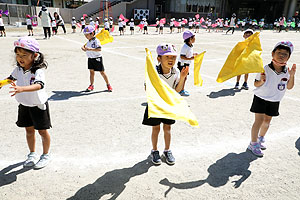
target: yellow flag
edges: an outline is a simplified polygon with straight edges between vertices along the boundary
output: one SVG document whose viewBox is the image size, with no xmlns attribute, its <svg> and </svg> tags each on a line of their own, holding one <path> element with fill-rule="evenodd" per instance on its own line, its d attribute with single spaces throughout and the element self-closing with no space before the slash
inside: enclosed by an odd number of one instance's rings
<svg viewBox="0 0 300 200">
<path fill-rule="evenodd" d="M 203 80 L 200 74 L 200 70 L 204 55 L 207 52 L 205 51 L 200 54 L 196 55 L 194 58 L 194 85 L 197 86 L 202 86 L 203 82 Z"/>
<path fill-rule="evenodd" d="M 263 63 L 261 56 L 262 50 L 260 41 L 259 36 L 260 32 L 256 32 L 256 33 L 252 35 L 243 41 L 238 43 L 233 49 L 229 55 L 218 76 L 217 81 L 218 82 L 220 83 L 225 81 L 235 76 L 250 73 L 260 73 L 264 72 Z"/>
<path fill-rule="evenodd" d="M 0 88 L 11 83 L 12 81 L 10 79 L 6 79 L 4 80 L 0 80 Z"/>
<path fill-rule="evenodd" d="M 104 29 L 102 29 L 95 37 L 100 40 L 101 45 L 107 44 L 108 43 L 113 42 L 113 38 L 110 34 L 109 31 L 108 31 Z"/>
<path fill-rule="evenodd" d="M 152 55 L 150 51 L 146 47 L 146 54 L 147 52 L 146 61 L 145 73 L 146 83 L 146 88 L 148 107 L 148 117 L 159 118 L 164 118 L 178 120 L 182 120 L 188 122 L 191 126 L 199 127 L 198 122 L 194 114 L 190 110 L 185 100 L 173 89 L 168 85 L 165 81 L 161 80 L 154 66 Z"/>
</svg>

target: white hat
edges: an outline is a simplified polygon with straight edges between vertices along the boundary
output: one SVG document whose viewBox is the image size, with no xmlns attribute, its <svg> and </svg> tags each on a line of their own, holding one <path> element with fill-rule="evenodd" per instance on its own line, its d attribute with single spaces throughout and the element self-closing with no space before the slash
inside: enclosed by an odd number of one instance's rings
<svg viewBox="0 0 300 200">
<path fill-rule="evenodd" d="M 92 21 L 94 19 L 91 18 L 88 20 Z"/>
<path fill-rule="evenodd" d="M 292 54 L 292 53 L 294 49 L 294 48 L 293 44 L 289 41 L 280 41 L 282 42 L 278 42 L 275 46 L 273 50 L 273 51 L 279 46 L 284 46 L 289 48 L 290 50 L 290 54 Z"/>
<path fill-rule="evenodd" d="M 244 32 L 244 34 L 248 32 L 251 32 L 253 35 L 254 31 L 251 29 L 246 29 Z"/>
</svg>

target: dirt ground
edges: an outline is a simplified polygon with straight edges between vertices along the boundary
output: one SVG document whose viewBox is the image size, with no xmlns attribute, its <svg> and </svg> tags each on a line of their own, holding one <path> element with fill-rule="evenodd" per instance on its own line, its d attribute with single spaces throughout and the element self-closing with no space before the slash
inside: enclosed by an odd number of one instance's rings
<svg viewBox="0 0 300 200">
<path fill-rule="evenodd" d="M 188 78 L 186 88 L 190 93 L 190 97 L 185 98 L 200 124 L 200 128 L 194 128 L 179 120 L 172 128 L 172 137 L 171 148 L 177 163 L 173 166 L 169 166 L 165 163 L 154 167 L 148 157 L 151 149 L 151 127 L 141 125 L 147 99 L 144 90 L 145 47 L 149 48 L 156 58 L 155 48 L 160 43 L 167 42 L 174 43 L 179 52 L 183 43 L 182 34 L 170 34 L 166 27 L 164 35 L 158 35 L 154 28 L 150 28 L 149 35 L 144 35 L 137 31 L 131 36 L 128 27 L 125 36 L 119 36 L 117 32 L 113 33 L 114 42 L 103 46 L 103 59 L 105 68 L 113 89 L 112 93 L 107 92 L 105 83 L 100 75 L 96 73 L 95 90 L 89 93 L 83 92 L 89 84 L 89 77 L 86 54 L 79 48 L 87 41 L 81 32 L 72 34 L 69 26 L 65 36 L 59 28 L 59 34 L 48 40 L 43 40 L 42 29 L 36 28 L 34 37 L 38 39 L 49 66 L 46 72 L 46 89 L 48 94 L 53 128 L 50 129 L 52 162 L 42 170 L 23 169 L 22 164 L 28 153 L 24 129 L 17 127 L 15 123 L 17 116 L 17 101 L 8 94 L 9 87 L 3 87 L 0 91 L 0 107 L 1 111 L 0 132 L 1 143 L 0 148 L 0 200 L 42 200 L 70 199 L 74 200 L 117 199 L 127 200 L 179 199 L 262 199 L 270 200 L 300 199 L 300 137 L 299 112 L 300 94 L 299 79 L 300 64 L 296 76 L 296 83 L 294 89 L 287 92 L 280 105 L 280 116 L 273 119 L 266 137 L 268 147 L 263 158 L 258 158 L 246 150 L 250 139 L 250 131 L 255 115 L 249 111 L 252 102 L 255 74 L 250 74 L 249 82 L 250 90 L 233 90 L 235 78 L 221 84 L 216 82 L 217 75 L 234 45 L 243 39 L 241 31 L 237 31 L 233 34 L 217 33 L 207 33 L 204 29 L 196 35 L 195 52 L 207 51 L 202 65 L 201 72 L 204 82 L 202 87 L 193 86 L 193 72 Z M 264 65 L 271 61 L 271 52 L 275 44 L 281 40 L 291 40 L 296 49 L 287 64 L 300 63 L 300 33 L 290 32 L 276 33 L 272 31 L 262 31 L 261 38 Z M 7 28 L 7 38 L 0 38 L 1 66 L 0 79 L 7 77 L 12 71 L 14 67 L 13 43 L 18 37 L 27 35 L 25 28 Z M 37 153 L 42 154 L 41 139 L 37 134 Z M 159 149 L 162 153 L 164 146 L 163 134 L 159 135 Z"/>
</svg>

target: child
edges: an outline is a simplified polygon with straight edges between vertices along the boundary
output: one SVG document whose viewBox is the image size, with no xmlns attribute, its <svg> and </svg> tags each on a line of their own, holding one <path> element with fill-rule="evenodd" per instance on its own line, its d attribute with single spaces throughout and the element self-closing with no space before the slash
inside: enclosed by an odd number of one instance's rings
<svg viewBox="0 0 300 200">
<path fill-rule="evenodd" d="M 131 35 L 135 34 L 134 33 L 134 20 L 132 17 L 131 20 L 129 24 L 130 26 Z"/>
<path fill-rule="evenodd" d="M 110 26 L 109 27 L 111 31 L 113 27 L 113 18 L 111 17 L 109 17 L 109 22 Z"/>
<path fill-rule="evenodd" d="M 271 120 L 273 116 L 279 116 L 279 104 L 285 93 L 286 89 L 292 89 L 294 85 L 294 78 L 296 70 L 296 64 L 293 64 L 292 68 L 290 69 L 286 67 L 287 61 L 289 60 L 290 56 L 293 51 L 293 44 L 289 41 L 283 41 L 276 44 L 272 52 L 272 62 L 264 67 L 266 73 L 257 74 L 254 84 L 256 88 L 254 91 L 254 97 L 252 105 L 250 111 L 255 113 L 255 121 L 253 124 L 251 131 L 251 142 L 247 148 L 255 155 L 261 157 L 263 156 L 262 150 L 266 149 L 266 146 L 263 144 L 265 141 L 264 137 L 270 125 Z"/>
<path fill-rule="evenodd" d="M 181 19 L 178 20 L 177 33 L 181 33 L 182 28 Z"/>
<path fill-rule="evenodd" d="M 0 14 L 0 37 L 4 37 L 2 36 L 6 37 L 6 35 L 3 21 L 2 16 L 2 14 Z"/>
<path fill-rule="evenodd" d="M 244 31 L 246 23 L 246 19 L 243 19 L 243 21 L 241 23 L 242 26 L 241 31 Z"/>
<path fill-rule="evenodd" d="M 29 33 L 28 36 L 33 36 L 32 19 L 31 21 L 30 16 L 31 15 L 26 15 L 26 21 L 28 33 Z"/>
<path fill-rule="evenodd" d="M 52 18 L 51 20 L 52 34 L 55 35 L 57 34 L 57 24 L 55 18 Z"/>
<path fill-rule="evenodd" d="M 212 26 L 212 22 L 211 19 L 208 19 L 207 27 L 209 34 Z"/>
<path fill-rule="evenodd" d="M 93 26 L 89 25 L 87 26 L 86 26 L 83 33 L 88 40 L 88 41 L 81 49 L 86 52 L 86 53 L 88 57 L 88 68 L 90 72 L 90 84 L 88 88 L 87 87 L 87 91 L 93 91 L 94 89 L 94 79 L 95 71 L 100 71 L 100 73 L 104 79 L 107 85 L 108 92 L 112 92 L 112 88 L 108 80 L 108 78 L 105 72 L 104 71 L 103 61 L 102 56 L 100 52 L 101 50 L 101 46 L 100 42 L 95 36 L 95 29 Z"/>
<path fill-rule="evenodd" d="M 119 18 L 119 22 L 118 23 L 120 35 L 122 35 L 123 34 L 124 36 L 124 29 L 123 25 L 122 20 L 123 19 Z"/>
<path fill-rule="evenodd" d="M 89 25 L 96 27 L 95 26 L 95 22 L 92 17 L 91 19 L 90 17 L 89 21 Z"/>
<path fill-rule="evenodd" d="M 172 17 L 170 20 L 170 34 L 172 34 L 174 29 L 174 20 Z"/>
<path fill-rule="evenodd" d="M 164 23 L 161 21 L 160 20 L 159 27 L 159 34 L 163 34 Z"/>
<path fill-rule="evenodd" d="M 195 33 L 199 33 L 200 27 L 201 23 L 200 25 L 200 21 L 198 18 L 195 22 Z"/>
<path fill-rule="evenodd" d="M 81 21 L 80 19 L 81 23 L 81 33 L 85 28 L 86 23 L 84 17 L 81 17 Z"/>
<path fill-rule="evenodd" d="M 71 25 L 72 27 L 72 31 L 73 29 L 72 33 L 75 33 L 76 31 L 76 22 L 75 17 L 72 17 Z"/>
<path fill-rule="evenodd" d="M 148 27 L 147 29 L 148 24 L 146 18 L 144 18 L 143 21 L 144 21 L 144 25 L 143 30 L 144 28 L 144 33 L 143 34 L 147 33 L 148 35 Z"/>
<path fill-rule="evenodd" d="M 180 56 L 178 60 L 178 68 L 181 72 L 185 67 L 189 67 L 191 63 L 192 60 L 194 60 L 194 56 L 198 54 L 194 53 L 193 52 L 193 45 L 192 45 L 195 41 L 195 36 L 191 31 L 187 30 L 183 33 L 184 44 L 185 43 L 181 49 Z M 182 96 L 189 96 L 189 95 L 188 91 L 184 90 L 184 87 L 186 79 L 185 77 L 184 83 L 182 89 L 179 93 Z"/>
<path fill-rule="evenodd" d="M 249 37 L 254 33 L 252 29 L 247 29 L 244 33 L 243 35 L 244 39 L 247 39 Z M 248 90 L 249 88 L 247 84 L 248 76 L 248 74 L 245 74 L 244 78 L 244 82 L 242 86 L 242 89 Z M 237 77 L 237 81 L 235 86 L 234 89 L 239 89 L 239 80 L 240 82 L 241 75 L 238 75 Z"/>
<path fill-rule="evenodd" d="M 300 20 L 297 25 L 296 33 L 298 30 L 300 33 Z"/>
<path fill-rule="evenodd" d="M 160 78 L 167 82 L 169 86 L 176 90 L 177 92 L 181 91 L 186 77 L 188 73 L 188 67 L 184 68 L 181 73 L 174 67 L 176 60 L 177 54 L 174 46 L 170 44 L 159 44 L 156 51 L 158 55 L 157 59 L 159 64 L 156 68 Z M 171 135 L 171 125 L 175 123 L 175 120 L 168 119 L 162 118 L 148 118 L 148 106 L 147 106 L 144 114 L 144 118 L 142 124 L 152 126 L 152 149 L 151 153 L 152 161 L 154 165 L 161 165 L 161 158 L 157 146 L 158 141 L 158 137 L 160 130 L 160 124 L 163 123 L 164 136 L 165 142 L 165 147 L 164 151 L 162 155 L 165 159 L 167 164 L 171 165 L 175 164 L 175 160 L 170 149 Z"/>
<path fill-rule="evenodd" d="M 47 130 L 51 127 L 51 124 L 49 112 L 49 106 L 47 101 L 48 97 L 45 88 L 45 76 L 43 68 L 47 68 L 47 64 L 42 53 L 38 52 L 40 47 L 38 43 L 34 38 L 27 37 L 23 37 L 14 42 L 17 65 L 8 79 L 12 81 L 17 81 L 17 83 L 12 82 L 11 85 L 12 85 L 10 93 L 15 97 L 19 104 L 18 111 L 18 119 L 16 123 L 18 127 L 25 127 L 27 143 L 30 151 L 26 160 L 23 164 L 24 167 L 33 167 L 36 169 L 44 168 L 50 161 L 49 151 L 50 145 L 50 135 Z M 43 152 L 38 162 L 38 157 L 35 151 L 35 131 L 37 129 L 42 138 Z"/>
<path fill-rule="evenodd" d="M 159 18 L 156 18 L 156 32 L 158 32 L 159 28 Z"/>
<path fill-rule="evenodd" d="M 96 21 L 95 24 L 96 28 L 96 32 L 99 32 L 100 18 L 98 17 L 96 17 Z"/>
<path fill-rule="evenodd" d="M 189 30 L 192 30 L 193 28 L 193 22 L 191 18 L 189 20 L 188 27 L 189 25 Z"/>
<path fill-rule="evenodd" d="M 105 30 L 109 31 L 110 24 L 109 23 L 107 18 L 105 18 L 104 21 L 104 26 Z"/>
</svg>

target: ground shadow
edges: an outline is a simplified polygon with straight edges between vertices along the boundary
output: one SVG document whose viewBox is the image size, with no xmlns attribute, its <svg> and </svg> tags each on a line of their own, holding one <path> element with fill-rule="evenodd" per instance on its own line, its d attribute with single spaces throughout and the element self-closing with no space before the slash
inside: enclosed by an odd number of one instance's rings
<svg viewBox="0 0 300 200">
<path fill-rule="evenodd" d="M 141 102 L 141 106 L 147 106 L 149 104 L 147 102 L 143 102 L 142 104 Z"/>
<path fill-rule="evenodd" d="M 19 166 L 23 165 L 24 162 L 20 162 L 9 166 L 5 168 L 0 171 L 0 187 L 10 184 L 16 181 L 17 179 L 17 175 L 21 174 L 28 171 L 32 169 L 33 168 L 23 168 L 15 171 L 9 172 L 15 168 L 19 167 Z"/>
<path fill-rule="evenodd" d="M 54 93 L 49 99 L 50 101 L 54 101 L 67 100 L 73 97 L 76 97 L 90 95 L 104 92 L 108 92 L 108 90 L 98 91 L 92 92 L 88 92 L 85 90 L 83 91 L 51 91 Z"/>
<path fill-rule="evenodd" d="M 295 146 L 298 150 L 299 151 L 298 154 L 300 157 L 300 136 L 296 142 L 295 141 Z"/>
<path fill-rule="evenodd" d="M 77 191 L 75 195 L 67 199 L 70 200 L 98 200 L 103 196 L 107 194 L 112 194 L 111 200 L 115 200 L 123 191 L 126 187 L 126 183 L 133 177 L 147 173 L 150 167 L 153 166 L 149 158 L 138 163 L 133 166 L 128 168 L 118 169 L 108 172 L 99 178 L 92 184 L 87 185 Z"/>
<path fill-rule="evenodd" d="M 230 177 L 236 176 L 242 176 L 239 180 L 233 182 L 236 189 L 251 175 L 251 171 L 248 169 L 251 162 L 257 159 L 257 157 L 248 151 L 237 154 L 233 152 L 228 154 L 224 157 L 218 160 L 208 168 L 209 175 L 206 179 L 188 182 L 180 183 L 174 183 L 170 182 L 167 178 L 163 179 L 158 183 L 169 187 L 165 193 L 165 198 L 169 192 L 174 188 L 179 189 L 190 189 L 195 188 L 201 186 L 206 183 L 213 187 L 217 187 L 224 186 L 228 181 Z"/>
<path fill-rule="evenodd" d="M 230 89 L 223 89 L 217 92 L 212 92 L 208 95 L 206 95 L 210 98 L 216 98 L 228 96 L 234 96 L 235 94 L 236 93 L 241 91 L 241 89 L 236 89 L 232 88 Z"/>
</svg>

